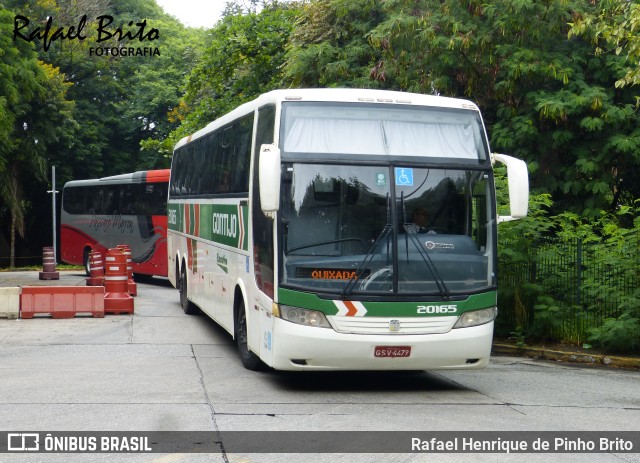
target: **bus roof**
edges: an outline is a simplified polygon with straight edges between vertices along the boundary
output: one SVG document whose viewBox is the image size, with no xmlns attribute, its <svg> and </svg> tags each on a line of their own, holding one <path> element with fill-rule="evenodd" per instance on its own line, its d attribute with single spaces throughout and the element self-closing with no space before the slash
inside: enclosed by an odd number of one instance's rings
<svg viewBox="0 0 640 463">
<path fill-rule="evenodd" d="M 266 93 L 251 101 L 242 105 L 191 135 L 183 138 L 175 145 L 176 149 L 205 134 L 232 121 L 236 118 L 249 113 L 267 104 L 275 104 L 287 101 L 346 102 L 391 104 L 436 107 L 463 109 L 479 111 L 477 105 L 469 100 L 438 96 L 386 90 L 343 88 L 321 88 L 319 89 L 290 89 L 276 90 Z"/>
<path fill-rule="evenodd" d="M 158 169 L 160 170 L 139 171 L 100 178 L 69 181 L 64 186 L 83 186 L 103 184 L 115 184 L 138 183 L 149 183 L 168 182 L 170 174 L 170 169 Z"/>
</svg>

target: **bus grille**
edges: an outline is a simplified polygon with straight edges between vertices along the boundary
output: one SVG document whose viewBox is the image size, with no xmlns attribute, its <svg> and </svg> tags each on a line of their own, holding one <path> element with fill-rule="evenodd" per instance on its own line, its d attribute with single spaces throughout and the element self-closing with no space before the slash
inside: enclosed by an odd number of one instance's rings
<svg viewBox="0 0 640 463">
<path fill-rule="evenodd" d="M 401 335 L 414 334 L 439 334 L 449 332 L 457 320 L 457 316 L 447 316 L 424 318 L 426 317 L 400 317 L 396 318 L 390 317 L 364 317 L 342 316 L 329 316 L 328 319 L 336 331 L 341 333 L 364 334 L 380 334 L 393 335 L 397 334 Z"/>
</svg>

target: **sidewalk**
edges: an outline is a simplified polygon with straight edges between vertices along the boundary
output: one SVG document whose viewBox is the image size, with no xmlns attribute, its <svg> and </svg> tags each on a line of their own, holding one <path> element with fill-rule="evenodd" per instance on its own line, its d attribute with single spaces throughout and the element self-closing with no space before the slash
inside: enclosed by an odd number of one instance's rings
<svg viewBox="0 0 640 463">
<path fill-rule="evenodd" d="M 0 287 L 44 286 L 86 286 L 86 278 L 84 270 L 71 270 L 67 271 L 59 271 L 59 280 L 39 280 L 39 271 L 14 271 L 0 272 Z"/>
<path fill-rule="evenodd" d="M 530 346 L 520 347 L 513 343 L 513 344 L 502 341 L 494 341 L 492 350 L 492 354 L 497 355 L 501 355 L 522 356 L 537 359 L 571 363 L 622 368 L 640 369 L 640 358 L 634 357 L 617 356 L 593 352 L 586 352 L 575 347 L 569 346 L 563 346 L 562 350 L 553 349 L 542 346 Z"/>
</svg>

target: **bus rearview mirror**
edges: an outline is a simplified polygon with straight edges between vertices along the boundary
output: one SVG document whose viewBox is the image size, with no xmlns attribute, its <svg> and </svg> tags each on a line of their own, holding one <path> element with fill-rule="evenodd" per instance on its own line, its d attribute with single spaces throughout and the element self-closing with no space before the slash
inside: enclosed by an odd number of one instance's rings
<svg viewBox="0 0 640 463">
<path fill-rule="evenodd" d="M 519 159 L 503 154 L 493 153 L 492 157 L 494 161 L 498 161 L 506 165 L 507 169 L 510 209 L 510 216 L 498 216 L 498 222 L 503 222 L 520 219 L 527 216 L 528 208 L 529 191 L 528 170 L 525 162 Z"/>
<path fill-rule="evenodd" d="M 263 144 L 260 149 L 259 168 L 259 188 L 261 207 L 264 214 L 268 217 L 273 219 L 279 208 L 281 176 L 281 157 L 279 148 L 272 144 Z"/>
</svg>

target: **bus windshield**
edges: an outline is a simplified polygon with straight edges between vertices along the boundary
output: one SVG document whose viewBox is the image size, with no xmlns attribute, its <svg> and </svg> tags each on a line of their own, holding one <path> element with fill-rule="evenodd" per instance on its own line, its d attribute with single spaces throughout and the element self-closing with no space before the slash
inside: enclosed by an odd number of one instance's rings
<svg viewBox="0 0 640 463">
<path fill-rule="evenodd" d="M 481 119 L 477 111 L 458 109 L 373 104 L 311 103 L 298 102 L 283 104 L 283 152 L 294 153 L 299 157 L 330 154 L 386 156 L 408 156 L 412 157 L 486 161 L 487 155 Z"/>
<path fill-rule="evenodd" d="M 283 167 L 283 189 L 280 220 L 281 287 L 305 288 L 319 293 L 354 294 L 427 294 L 443 296 L 476 292 L 494 285 L 494 247 L 490 228 L 494 226 L 489 171 L 478 169 L 454 169 L 414 167 L 286 163 Z"/>
</svg>

